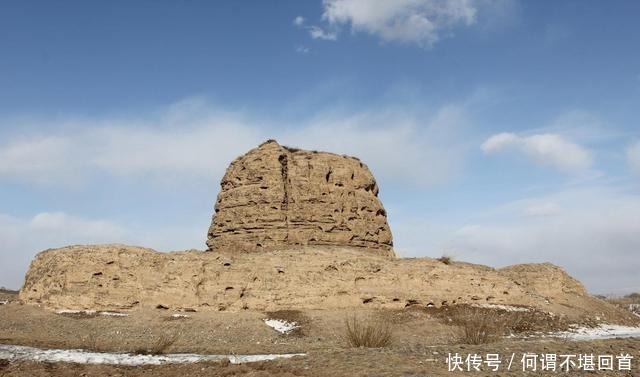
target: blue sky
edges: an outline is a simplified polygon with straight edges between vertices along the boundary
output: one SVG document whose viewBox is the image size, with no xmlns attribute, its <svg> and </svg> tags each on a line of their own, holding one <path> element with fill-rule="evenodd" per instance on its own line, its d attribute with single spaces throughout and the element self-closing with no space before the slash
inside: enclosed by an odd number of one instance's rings
<svg viewBox="0 0 640 377">
<path fill-rule="evenodd" d="M 562 266 L 597 293 L 640 292 L 640 215 L 640 26 L 637 22 L 639 2 L 455 0 L 318 0 L 310 1 L 247 2 L 77 1 L 58 2 L 4 1 L 0 9 L 0 285 L 19 288 L 30 259 L 42 249 L 76 243 L 125 242 L 166 250 L 203 248 L 220 178 L 231 159 L 271 137 L 285 144 L 357 155 L 367 163 L 379 180 L 399 256 L 449 256 L 499 267 L 514 263 L 550 261 Z"/>
</svg>

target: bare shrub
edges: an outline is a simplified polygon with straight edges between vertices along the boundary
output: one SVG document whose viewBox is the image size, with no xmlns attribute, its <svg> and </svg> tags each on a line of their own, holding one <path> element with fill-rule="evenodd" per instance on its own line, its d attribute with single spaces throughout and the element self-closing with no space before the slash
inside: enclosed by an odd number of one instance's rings
<svg viewBox="0 0 640 377">
<path fill-rule="evenodd" d="M 345 323 L 345 338 L 348 344 L 353 347 L 380 348 L 389 346 L 392 342 L 392 329 L 389 322 L 378 319 L 369 318 L 363 321 L 354 316 L 346 318 Z"/>
<path fill-rule="evenodd" d="M 504 311 L 496 313 L 504 325 L 504 328 L 513 334 L 530 334 L 544 332 L 551 332 L 564 331 L 568 330 L 569 324 L 565 319 L 547 312 L 536 310 L 523 311 L 525 312 L 517 311 L 514 312 Z"/>
<path fill-rule="evenodd" d="M 490 310 L 485 310 L 464 306 L 453 312 L 451 319 L 454 324 L 461 327 L 463 331 L 460 341 L 467 344 L 486 344 L 494 341 L 504 334 L 505 330 L 505 323 L 501 320 Z"/>
<path fill-rule="evenodd" d="M 624 297 L 633 300 L 638 300 L 636 301 L 640 302 L 640 293 L 636 292 L 629 294 Z"/>
<path fill-rule="evenodd" d="M 447 255 L 444 255 L 439 258 L 437 258 L 437 260 L 446 265 L 450 265 L 453 261 L 453 259 L 451 256 Z"/>
<path fill-rule="evenodd" d="M 458 326 L 464 332 L 459 341 L 464 343 L 479 344 L 491 342 L 505 335 L 528 335 L 539 333 L 566 331 L 569 327 L 569 322 L 563 317 L 531 308 L 525 308 L 525 310 L 512 310 L 501 308 L 488 308 L 472 306 L 467 304 L 457 304 L 459 305 L 446 306 L 430 309 L 430 315 L 440 319 L 443 323 Z"/>
</svg>

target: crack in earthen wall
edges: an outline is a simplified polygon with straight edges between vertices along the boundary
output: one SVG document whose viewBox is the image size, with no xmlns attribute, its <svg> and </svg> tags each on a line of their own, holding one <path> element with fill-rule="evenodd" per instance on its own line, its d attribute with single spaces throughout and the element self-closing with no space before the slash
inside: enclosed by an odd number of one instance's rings
<svg viewBox="0 0 640 377">
<path fill-rule="evenodd" d="M 278 159 L 281 166 L 281 175 L 283 182 L 283 200 L 281 204 L 281 209 L 284 213 L 285 219 L 285 229 L 286 233 L 285 237 L 288 241 L 289 235 L 289 215 L 288 211 L 289 207 L 289 196 L 290 186 L 288 170 L 288 165 L 289 159 L 288 152 L 284 152 L 286 153 L 281 154 Z"/>
</svg>

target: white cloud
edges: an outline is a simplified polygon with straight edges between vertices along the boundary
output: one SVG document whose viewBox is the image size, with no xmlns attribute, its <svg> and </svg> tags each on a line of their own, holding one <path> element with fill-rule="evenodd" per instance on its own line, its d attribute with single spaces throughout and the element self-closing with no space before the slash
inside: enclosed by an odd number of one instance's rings
<svg viewBox="0 0 640 377">
<path fill-rule="evenodd" d="M 627 160 L 629 165 L 634 173 L 640 175 L 640 142 L 637 142 L 631 146 L 627 150 Z"/>
<path fill-rule="evenodd" d="M 512 146 L 520 141 L 519 137 L 512 133 L 501 133 L 493 135 L 484 142 L 481 147 L 485 153 L 490 153 Z"/>
<path fill-rule="evenodd" d="M 315 39 L 329 40 L 333 41 L 337 40 L 337 33 L 333 31 L 326 31 L 323 29 L 317 26 L 310 26 L 309 29 L 310 34 L 314 40 Z"/>
<path fill-rule="evenodd" d="M 464 0 L 372 0 L 368 1 L 352 0 L 323 0 L 324 12 L 322 17 L 328 24 L 330 28 L 336 29 L 349 24 L 353 32 L 364 32 L 378 37 L 387 42 L 413 43 L 423 46 L 431 46 L 441 38 L 443 33 L 449 32 L 456 26 L 470 26 L 476 22 L 479 6 L 490 6 L 492 2 Z"/>
<path fill-rule="evenodd" d="M 326 30 L 323 28 L 316 25 L 312 25 L 308 26 L 305 25 L 306 19 L 301 16 L 297 16 L 292 23 L 299 28 L 308 30 L 310 35 L 314 39 L 318 39 L 335 41 L 337 38 L 337 32 L 334 30 Z"/>
<path fill-rule="evenodd" d="M 488 154 L 501 152 L 507 149 L 513 149 L 522 153 L 538 164 L 552 167 L 565 172 L 570 172 L 583 171 L 589 168 L 592 163 L 592 158 L 589 151 L 577 144 L 566 140 L 561 136 L 557 134 L 540 134 L 529 136 L 521 136 L 511 133 L 501 133 L 489 137 L 481 146 L 482 150 Z"/>
<path fill-rule="evenodd" d="M 211 181 L 221 175 L 229 162 L 241 152 L 254 146 L 266 138 L 260 127 L 249 127 L 234 116 L 218 112 L 206 110 L 200 106 L 185 102 L 173 106 L 159 116 L 152 115 L 143 121 L 131 119 L 62 120 L 57 124 L 41 124 L 35 128 L 50 129 L 50 134 L 18 134 L 0 147 L 0 182 L 7 181 L 69 187 L 84 183 L 93 177 L 106 174 L 116 176 L 159 181 L 202 180 Z"/>
<path fill-rule="evenodd" d="M 187 102 L 174 105 L 167 111 L 134 120 L 118 119 L 105 119 L 61 121 L 62 126 L 47 124 L 50 134 L 17 134 L 0 147 L 0 182 L 4 181 L 61 186 L 73 186 L 102 177 L 135 179 L 142 182 L 151 179 L 151 183 L 214 183 L 219 179 L 232 159 L 269 138 L 276 138 L 282 143 L 305 148 L 325 150 L 359 156 L 373 169 L 379 179 L 400 185 L 425 186 L 443 182 L 456 174 L 463 159 L 465 150 L 457 137 L 467 126 L 464 108 L 459 106 L 446 106 L 430 114 L 418 113 L 405 108 L 387 109 L 346 114 L 325 113 L 294 125 L 279 124 L 275 127 L 269 119 L 251 120 L 246 116 L 221 112 L 204 104 Z"/>
<path fill-rule="evenodd" d="M 294 25 L 299 27 L 303 26 L 305 22 L 305 18 L 301 16 L 298 16 L 294 18 L 293 23 Z"/>
</svg>

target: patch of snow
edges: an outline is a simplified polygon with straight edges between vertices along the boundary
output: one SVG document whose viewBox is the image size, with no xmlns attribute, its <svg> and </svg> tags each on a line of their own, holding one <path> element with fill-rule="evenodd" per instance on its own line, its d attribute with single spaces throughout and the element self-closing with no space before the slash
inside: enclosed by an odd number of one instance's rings
<svg viewBox="0 0 640 377">
<path fill-rule="evenodd" d="M 54 313 L 59 314 L 77 314 L 94 315 L 94 314 L 106 316 L 119 317 L 126 317 L 129 315 L 125 313 L 114 312 L 108 311 L 85 310 L 71 310 L 65 309 L 63 310 L 59 310 Z"/>
<path fill-rule="evenodd" d="M 143 355 L 137 355 L 121 353 L 109 353 L 93 352 L 77 349 L 41 349 L 32 347 L 9 345 L 0 345 L 0 359 L 12 361 L 23 360 L 42 362 L 65 362 L 85 364 L 106 364 L 135 366 L 140 365 L 150 365 L 192 363 L 211 361 L 221 361 L 227 359 L 233 364 L 237 364 L 262 361 L 268 361 L 283 358 L 289 358 L 297 356 L 307 356 L 303 353 L 289 354 L 236 355 L 209 355 L 187 354 Z"/>
<path fill-rule="evenodd" d="M 573 329 L 569 331 L 553 333 L 549 336 L 566 338 L 570 340 L 592 340 L 616 338 L 633 338 L 637 337 L 640 338 L 640 327 L 635 327 L 604 324 L 594 328 L 588 328 L 584 327 Z"/>
<path fill-rule="evenodd" d="M 7 300 L 1 300 L 0 303 L 0 305 L 6 305 L 10 302 Z"/>
<path fill-rule="evenodd" d="M 106 311 L 102 311 L 97 313 L 100 314 L 98 315 L 117 317 L 126 317 L 129 315 L 125 313 L 114 312 Z"/>
<path fill-rule="evenodd" d="M 524 307 L 520 307 L 507 305 L 499 304 L 474 304 L 473 306 L 481 308 L 493 309 L 497 309 L 506 311 L 511 312 L 527 312 L 531 310 L 531 309 Z"/>
<path fill-rule="evenodd" d="M 59 310 L 54 313 L 59 314 L 86 314 L 91 315 L 96 313 L 96 311 L 94 310 L 76 310 L 62 309 L 64 310 Z"/>
<path fill-rule="evenodd" d="M 172 314 L 171 317 L 174 318 L 189 318 L 189 315 L 183 314 Z"/>
<path fill-rule="evenodd" d="M 283 334 L 286 334 L 299 327 L 296 322 L 288 322 L 283 320 L 277 319 L 265 319 L 264 321 L 266 325 Z"/>
</svg>

